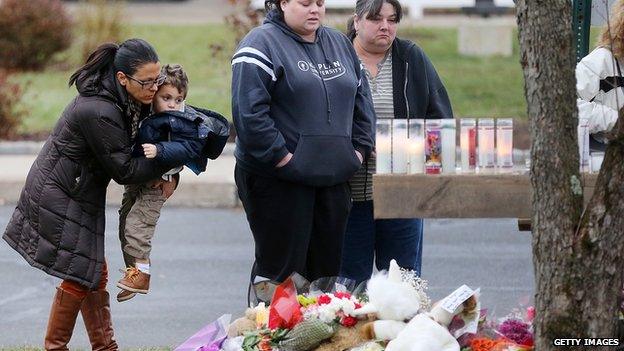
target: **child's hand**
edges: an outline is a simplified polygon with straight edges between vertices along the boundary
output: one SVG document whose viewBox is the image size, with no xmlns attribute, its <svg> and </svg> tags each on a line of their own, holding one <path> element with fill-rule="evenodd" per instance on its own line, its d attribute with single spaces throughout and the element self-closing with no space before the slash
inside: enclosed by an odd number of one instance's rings
<svg viewBox="0 0 624 351">
<path fill-rule="evenodd" d="M 157 154 L 157 149 L 155 145 L 153 144 L 142 144 L 143 150 L 146 157 L 147 158 L 155 158 Z"/>
</svg>

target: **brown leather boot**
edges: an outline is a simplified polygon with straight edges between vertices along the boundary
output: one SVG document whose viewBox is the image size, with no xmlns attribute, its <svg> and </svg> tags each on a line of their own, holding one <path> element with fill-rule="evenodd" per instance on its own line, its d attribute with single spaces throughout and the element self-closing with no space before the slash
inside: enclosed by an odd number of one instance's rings
<svg viewBox="0 0 624 351">
<path fill-rule="evenodd" d="M 82 304 L 80 311 L 84 321 L 89 339 L 91 344 L 92 350 L 97 351 L 102 351 L 107 350 L 114 351 L 118 350 L 118 346 L 115 340 L 110 311 L 110 297 L 107 291 L 98 290 L 89 292 Z"/>
<path fill-rule="evenodd" d="M 45 350 L 68 350 L 67 344 L 69 343 L 73 332 L 77 316 L 81 306 L 82 300 L 59 287 L 54 297 L 50 312 L 44 344 Z"/>
</svg>

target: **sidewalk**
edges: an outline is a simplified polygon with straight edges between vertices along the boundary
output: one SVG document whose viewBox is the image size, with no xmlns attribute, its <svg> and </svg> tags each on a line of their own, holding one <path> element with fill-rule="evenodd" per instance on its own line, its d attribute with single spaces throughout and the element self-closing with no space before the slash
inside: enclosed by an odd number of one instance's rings
<svg viewBox="0 0 624 351">
<path fill-rule="evenodd" d="M 222 155 L 216 161 L 209 160 L 206 172 L 198 176 L 186 168 L 182 171 L 180 184 L 174 195 L 167 202 L 168 206 L 186 207 L 230 208 L 239 206 L 239 202 L 234 181 L 234 171 L 235 159 L 233 155 L 234 144 L 228 144 Z M 29 143 L 23 142 L 18 144 L 3 142 L 0 145 L 0 165 L 2 165 L 0 172 L 0 205 L 16 204 L 25 182 L 26 177 L 40 147 L 42 143 Z M 111 181 L 107 194 L 107 205 L 119 206 L 121 202 L 123 187 Z"/>
<path fill-rule="evenodd" d="M 185 207 L 222 208 L 231 208 L 240 206 L 234 179 L 234 173 L 235 159 L 233 155 L 234 143 L 228 143 L 221 156 L 216 160 L 209 160 L 207 170 L 198 176 L 186 168 L 182 171 L 180 184 L 174 195 L 167 202 L 168 206 Z M 30 167 L 43 143 L 39 142 L 6 142 L 0 141 L 0 188 L 0 205 L 16 204 Z M 123 187 L 111 181 L 107 194 L 107 205 L 120 206 L 123 191 Z M 523 165 L 529 156 L 529 150 L 513 149 L 514 164 Z M 458 148 L 458 158 L 460 152 Z"/>
</svg>

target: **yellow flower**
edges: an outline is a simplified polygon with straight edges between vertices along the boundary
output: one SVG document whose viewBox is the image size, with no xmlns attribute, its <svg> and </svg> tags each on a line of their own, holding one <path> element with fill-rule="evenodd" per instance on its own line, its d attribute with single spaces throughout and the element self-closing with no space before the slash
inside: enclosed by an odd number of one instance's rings
<svg viewBox="0 0 624 351">
<path fill-rule="evenodd" d="M 308 307 L 309 305 L 316 304 L 317 300 L 315 297 L 307 297 L 303 295 L 299 295 L 298 294 L 297 299 L 300 305 L 304 307 Z"/>
</svg>

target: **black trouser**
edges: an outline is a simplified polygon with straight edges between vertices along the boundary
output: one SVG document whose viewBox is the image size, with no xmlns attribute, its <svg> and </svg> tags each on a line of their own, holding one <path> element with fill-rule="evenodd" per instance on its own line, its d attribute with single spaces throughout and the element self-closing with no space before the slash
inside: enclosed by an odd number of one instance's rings
<svg viewBox="0 0 624 351">
<path fill-rule="evenodd" d="M 245 210 L 255 242 L 255 270 L 251 276 L 258 275 L 279 282 L 283 281 L 295 271 L 311 281 L 325 276 L 338 276 L 340 267 L 342 244 L 351 205 L 351 196 L 348 182 L 328 187 L 314 187 L 293 183 L 275 178 L 256 175 L 244 170 L 237 165 L 235 169 L 235 179 L 239 195 Z"/>
</svg>

